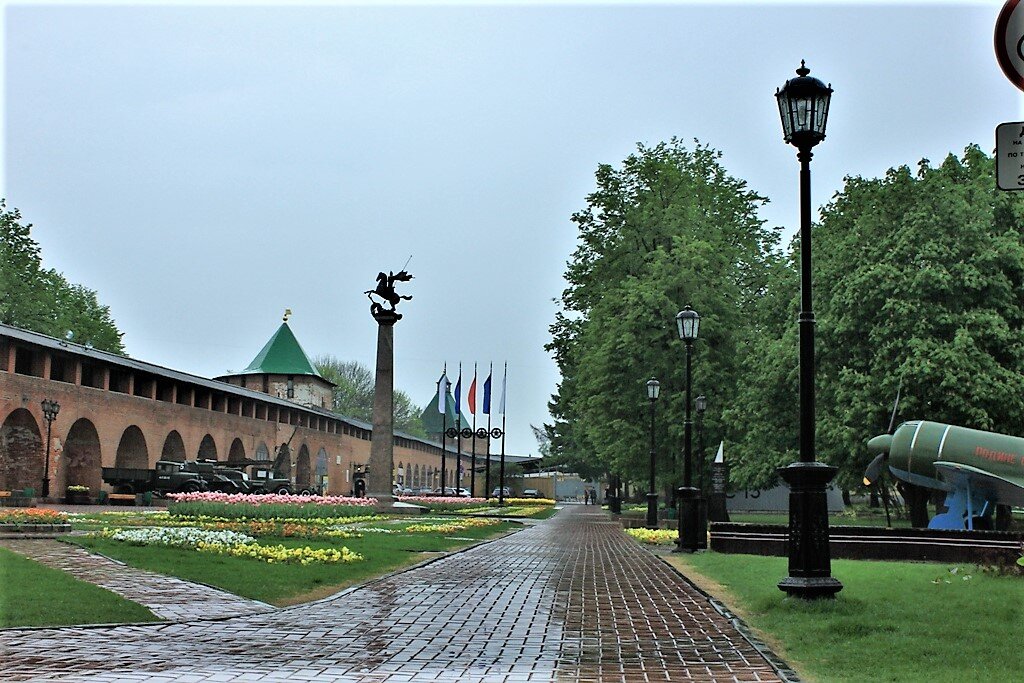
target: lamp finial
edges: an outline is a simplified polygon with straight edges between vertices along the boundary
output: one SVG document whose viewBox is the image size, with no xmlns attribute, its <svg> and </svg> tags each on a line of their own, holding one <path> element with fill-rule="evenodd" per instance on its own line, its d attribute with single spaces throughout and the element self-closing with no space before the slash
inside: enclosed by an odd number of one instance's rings
<svg viewBox="0 0 1024 683">
<path fill-rule="evenodd" d="M 805 60 L 801 59 L 801 67 L 796 70 L 796 72 L 800 77 L 807 76 L 811 71 L 805 66 Z"/>
</svg>

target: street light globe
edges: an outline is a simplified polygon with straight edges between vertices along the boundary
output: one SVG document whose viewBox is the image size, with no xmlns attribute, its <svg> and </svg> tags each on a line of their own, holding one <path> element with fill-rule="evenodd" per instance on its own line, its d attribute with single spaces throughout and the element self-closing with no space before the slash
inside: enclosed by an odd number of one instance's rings
<svg viewBox="0 0 1024 683">
<path fill-rule="evenodd" d="M 700 316 L 689 306 L 687 306 L 677 314 L 676 318 L 679 336 L 682 341 L 692 341 L 696 339 L 698 335 Z"/>
<path fill-rule="evenodd" d="M 695 402 L 695 406 L 698 413 L 703 413 L 706 409 L 707 405 L 707 401 L 705 396 L 702 394 L 696 397 Z"/>
<path fill-rule="evenodd" d="M 800 68 L 796 70 L 798 77 L 787 81 L 784 86 L 775 92 L 782 122 L 785 142 L 805 150 L 816 145 L 825 138 L 825 132 L 832 88 L 816 78 L 809 76 L 810 70 L 806 68 L 802 59 Z"/>
<path fill-rule="evenodd" d="M 654 401 L 658 399 L 660 394 L 660 382 L 652 377 L 646 384 L 647 388 L 647 392 L 649 400 Z"/>
</svg>

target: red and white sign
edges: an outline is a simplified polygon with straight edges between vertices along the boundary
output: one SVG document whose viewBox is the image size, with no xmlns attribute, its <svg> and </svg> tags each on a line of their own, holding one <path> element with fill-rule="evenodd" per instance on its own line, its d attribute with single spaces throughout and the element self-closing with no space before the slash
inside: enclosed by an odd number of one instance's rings
<svg viewBox="0 0 1024 683">
<path fill-rule="evenodd" d="M 998 62 L 1006 77 L 1019 89 L 1024 90 L 1024 4 L 1019 0 L 1007 0 L 999 14 L 996 24 L 994 38 L 994 46 Z"/>
</svg>

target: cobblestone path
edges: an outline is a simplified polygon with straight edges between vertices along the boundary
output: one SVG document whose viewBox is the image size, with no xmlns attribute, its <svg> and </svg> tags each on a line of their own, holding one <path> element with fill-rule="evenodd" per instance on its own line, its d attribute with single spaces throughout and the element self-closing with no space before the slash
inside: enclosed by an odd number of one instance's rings
<svg viewBox="0 0 1024 683">
<path fill-rule="evenodd" d="M 474 683 L 688 681 L 778 681 L 775 670 L 704 597 L 658 559 L 632 541 L 598 508 L 570 505 L 553 518 L 512 535 L 348 591 L 324 601 L 263 614 L 215 621 L 95 628 L 73 628 L 0 631 L 0 658 L 4 680 L 145 681 L 333 681 L 374 682 L 465 681 Z"/>
<path fill-rule="evenodd" d="M 80 547 L 47 539 L 0 539 L 0 546 L 48 566 L 63 570 L 78 579 L 98 585 L 146 607 L 156 616 L 169 621 L 189 621 L 218 618 L 272 611 L 274 607 L 268 604 L 244 598 L 210 587 L 129 567 L 104 557 L 90 553 Z"/>
</svg>

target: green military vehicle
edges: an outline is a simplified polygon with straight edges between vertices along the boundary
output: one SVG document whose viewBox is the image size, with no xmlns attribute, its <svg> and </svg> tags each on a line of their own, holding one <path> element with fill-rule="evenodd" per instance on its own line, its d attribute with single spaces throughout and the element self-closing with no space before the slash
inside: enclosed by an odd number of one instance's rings
<svg viewBox="0 0 1024 683">
<path fill-rule="evenodd" d="M 152 492 L 157 494 L 198 492 L 210 490 L 207 481 L 191 462 L 158 461 L 154 469 L 115 467 L 102 467 L 102 480 L 113 487 L 114 493 L 125 494 Z"/>
</svg>

